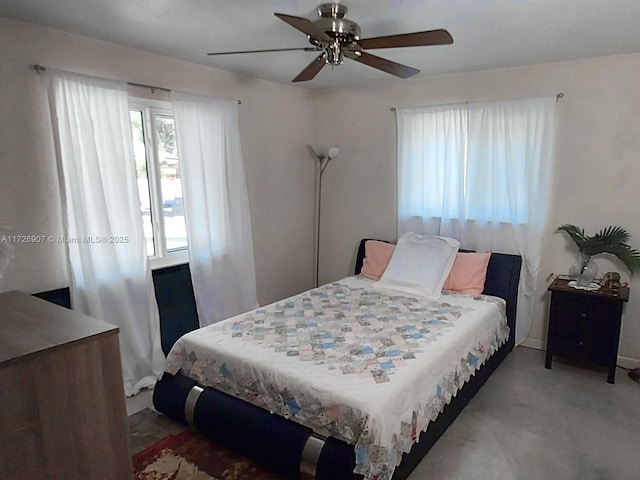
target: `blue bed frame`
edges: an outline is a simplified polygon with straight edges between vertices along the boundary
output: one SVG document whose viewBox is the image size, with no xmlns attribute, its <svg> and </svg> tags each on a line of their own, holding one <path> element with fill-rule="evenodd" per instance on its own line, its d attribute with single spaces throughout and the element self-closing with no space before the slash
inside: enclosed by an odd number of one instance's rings
<svg viewBox="0 0 640 480">
<path fill-rule="evenodd" d="M 195 381 L 180 374 L 173 376 L 165 373 L 155 387 L 153 399 L 155 408 L 177 422 L 191 424 L 214 440 L 261 464 L 288 479 L 319 480 L 336 480 L 362 477 L 352 473 L 355 466 L 355 458 L 353 446 L 332 437 L 324 438 L 318 436 L 310 429 L 212 388 L 198 385 Z M 507 319 L 510 329 L 509 339 L 471 378 L 421 436 L 409 453 L 404 454 L 402 462 L 394 471 L 393 480 L 405 480 L 421 460 L 512 349 L 515 343 L 515 321 L 518 287 L 521 265 L 521 256 L 515 255 L 492 253 L 488 267 L 484 293 L 505 299 L 507 303 Z M 365 242 L 369 239 L 363 239 L 360 243 L 356 260 L 355 274 L 360 273 L 365 253 Z"/>
</svg>

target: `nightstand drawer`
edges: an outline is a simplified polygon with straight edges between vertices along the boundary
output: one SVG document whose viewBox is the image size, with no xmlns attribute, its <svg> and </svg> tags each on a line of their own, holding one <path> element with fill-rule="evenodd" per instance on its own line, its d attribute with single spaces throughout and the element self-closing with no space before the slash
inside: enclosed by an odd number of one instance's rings
<svg viewBox="0 0 640 480">
<path fill-rule="evenodd" d="M 618 341 L 616 323 L 617 302 L 612 304 L 605 300 L 595 297 L 586 297 L 570 293 L 556 292 L 552 299 L 552 315 L 555 321 L 550 324 L 550 333 L 552 340 L 552 350 L 554 354 L 592 362 L 599 365 L 606 366 L 612 361 L 611 354 Z"/>
</svg>

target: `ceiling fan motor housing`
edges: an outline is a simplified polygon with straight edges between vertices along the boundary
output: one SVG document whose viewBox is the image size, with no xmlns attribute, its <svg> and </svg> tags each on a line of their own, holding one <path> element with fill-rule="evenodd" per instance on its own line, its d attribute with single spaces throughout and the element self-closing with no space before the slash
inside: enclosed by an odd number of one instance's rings
<svg viewBox="0 0 640 480">
<path fill-rule="evenodd" d="M 360 39 L 361 30 L 357 23 L 345 18 L 348 12 L 347 6 L 335 3 L 327 3 L 319 6 L 317 11 L 320 18 L 313 22 L 316 27 L 325 33 L 334 40 L 333 44 L 328 45 L 324 42 L 309 36 L 309 41 L 312 45 L 325 48 L 327 57 L 326 62 L 332 65 L 340 65 L 343 61 L 342 49 L 345 47 L 357 47 L 356 41 Z"/>
</svg>

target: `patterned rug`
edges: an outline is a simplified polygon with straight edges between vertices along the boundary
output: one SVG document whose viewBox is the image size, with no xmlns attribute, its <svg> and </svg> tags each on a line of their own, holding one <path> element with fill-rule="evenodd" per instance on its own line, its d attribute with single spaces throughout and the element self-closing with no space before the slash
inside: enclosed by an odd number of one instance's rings
<svg viewBox="0 0 640 480">
<path fill-rule="evenodd" d="M 282 480 L 281 477 L 256 465 L 247 459 L 220 445 L 209 440 L 194 429 L 183 427 L 172 422 L 165 417 L 149 409 L 145 409 L 129 417 L 131 440 L 132 460 L 135 480 Z"/>
</svg>

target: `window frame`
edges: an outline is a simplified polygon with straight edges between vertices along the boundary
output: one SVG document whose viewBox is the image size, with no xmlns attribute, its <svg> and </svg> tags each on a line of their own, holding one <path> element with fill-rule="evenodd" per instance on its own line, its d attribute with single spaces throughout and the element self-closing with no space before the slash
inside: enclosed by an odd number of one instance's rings
<svg viewBox="0 0 640 480">
<path fill-rule="evenodd" d="M 156 115 L 168 116 L 175 121 L 173 110 L 170 102 L 136 97 L 129 97 L 129 112 L 134 111 L 142 112 L 142 127 L 147 167 L 147 178 L 149 189 L 150 211 L 155 253 L 153 256 L 147 255 L 151 269 L 156 269 L 189 263 L 188 242 L 186 247 L 171 251 L 167 251 L 167 242 L 165 232 L 165 221 L 163 211 L 163 205 L 160 168 L 160 162 L 156 134 Z"/>
</svg>

